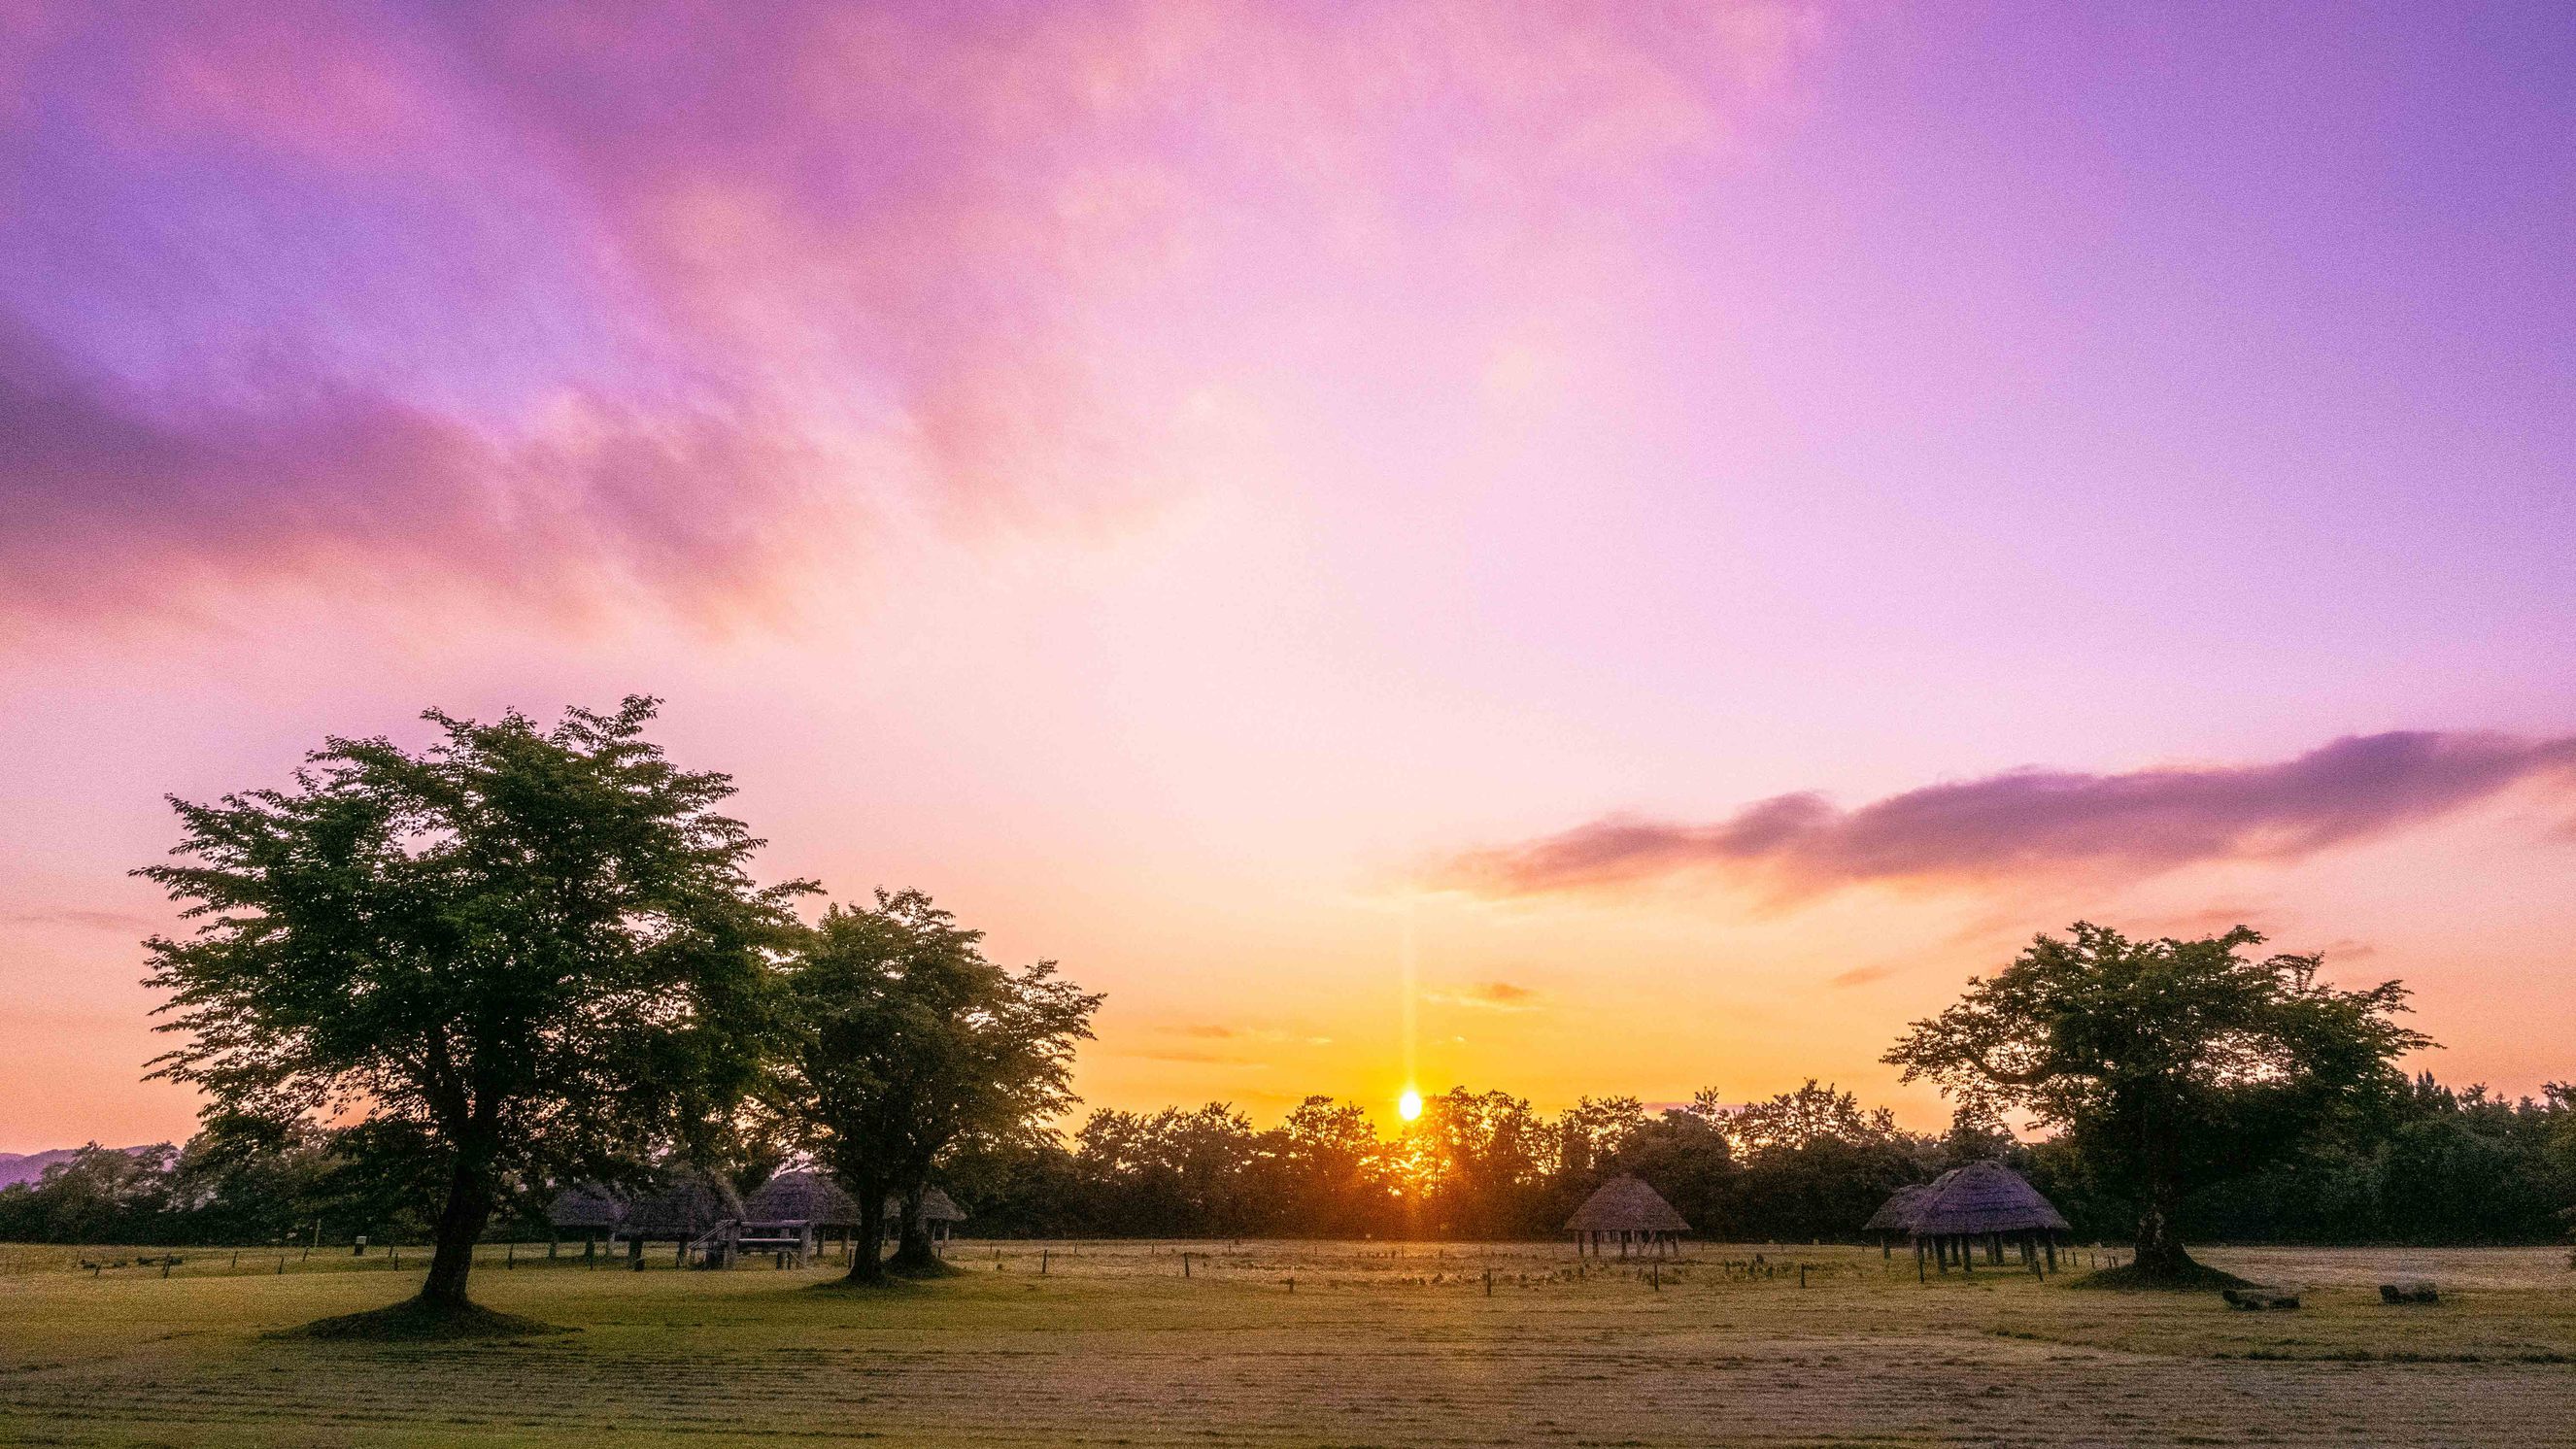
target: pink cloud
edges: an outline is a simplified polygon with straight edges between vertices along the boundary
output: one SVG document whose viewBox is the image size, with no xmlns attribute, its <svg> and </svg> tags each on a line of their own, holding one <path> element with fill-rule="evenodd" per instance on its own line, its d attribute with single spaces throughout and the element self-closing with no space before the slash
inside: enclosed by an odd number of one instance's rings
<svg viewBox="0 0 2576 1449">
<path fill-rule="evenodd" d="M 2029 770 L 1914 790 L 1847 810 L 1805 793 L 1758 802 L 1724 821 L 1704 825 L 1609 818 L 1528 843 L 1462 855 L 1437 874 L 1440 883 L 1483 896 L 1510 897 L 1615 889 L 1657 880 L 1701 878 L 1750 886 L 1792 900 L 1869 882 L 1951 883 L 2100 871 L 2146 876 L 2219 860 L 2288 861 L 2423 823 L 2531 779 L 2564 786 L 2576 777 L 2576 737 L 2531 741 L 2487 734 L 2396 732 L 2340 739 L 2286 761 L 2262 765 L 2159 768 L 2116 774 Z"/>
<path fill-rule="evenodd" d="M 732 416 L 647 417 L 584 399 L 563 399 L 542 430 L 507 436 L 383 396 L 320 387 L 288 404 L 164 411 L 100 378 L 77 374 L 61 354 L 0 319 L 0 429 L 14 444 L 0 475 L 0 610 L 36 612 L 139 612 L 184 608 L 193 591 L 220 585 L 369 582 L 387 592 L 441 584 L 561 610 L 582 610 L 638 590 L 689 602 L 745 604 L 769 568 L 801 547 L 784 522 L 822 462 L 798 442 Z"/>
<path fill-rule="evenodd" d="M 564 605 L 639 596 L 693 612 L 793 594 L 799 541 L 895 507 L 970 527 L 1075 525 L 1150 504 L 1239 461 L 1201 436 L 1211 399 L 1303 362 L 1324 374 L 1401 320 L 1340 299 L 1351 278 L 1407 276 L 1512 297 L 1534 249 L 1682 159 L 1715 155 L 1808 38 L 1799 11 L 1771 5 L 1184 6 L 1106 1 L 1056 7 L 760 5 L 631 9 L 515 4 L 356 19 L 339 7 L 30 12 L 24 104 L 64 103 L 0 157 L 45 222 L 0 222 L 0 261 L 32 247 L 19 290 L 0 283 L 10 420 L 41 445 L 0 465 L 8 610 L 84 614 L 152 610 L 177 581 L 209 590 L 394 576 Z"/>
</svg>

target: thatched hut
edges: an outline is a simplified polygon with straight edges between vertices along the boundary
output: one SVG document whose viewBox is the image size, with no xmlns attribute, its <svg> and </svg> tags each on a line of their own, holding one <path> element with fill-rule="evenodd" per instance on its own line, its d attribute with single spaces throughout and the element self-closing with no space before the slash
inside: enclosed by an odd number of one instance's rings
<svg viewBox="0 0 2576 1449">
<path fill-rule="evenodd" d="M 595 1256 L 601 1240 L 613 1239 L 629 1208 L 625 1197 L 613 1189 L 595 1184 L 577 1184 L 561 1190 L 549 1205 L 547 1214 L 555 1236 L 549 1243 L 548 1257 L 555 1257 L 561 1238 L 577 1235 L 584 1243 L 586 1257 Z"/>
<path fill-rule="evenodd" d="M 967 1220 L 967 1214 L 940 1188 L 932 1186 L 924 1190 L 921 1213 L 924 1227 L 934 1244 L 944 1248 L 954 1224 Z M 902 1223 L 903 1203 L 899 1195 L 888 1195 L 884 1216 L 886 1236 L 890 1241 L 899 1235 Z"/>
<path fill-rule="evenodd" d="M 676 1243 L 676 1258 L 685 1262 L 693 1246 L 713 1246 L 729 1230 L 737 1230 L 745 1213 L 743 1201 L 729 1183 L 713 1175 L 689 1173 L 674 1177 L 663 1191 L 639 1198 L 630 1205 L 616 1232 L 628 1242 L 630 1259 L 640 1261 L 645 1242 L 666 1241 Z M 729 1240 L 710 1255 L 720 1260 L 731 1255 Z"/>
<path fill-rule="evenodd" d="M 1880 1237 L 1883 1258 L 1892 1256 L 1892 1241 L 1911 1234 L 1913 1209 L 1931 1192 L 1929 1184 L 1909 1184 L 1897 1189 L 1864 1226 L 1863 1232 Z"/>
<path fill-rule="evenodd" d="M 746 1221 L 758 1224 L 804 1224 L 819 1229 L 854 1227 L 859 1219 L 858 1203 L 827 1174 L 813 1169 L 779 1173 L 746 1199 Z"/>
<path fill-rule="evenodd" d="M 1615 1235 L 1622 1258 L 1628 1256 L 1632 1243 L 1643 1250 L 1679 1252 L 1679 1235 L 1690 1231 L 1689 1225 L 1653 1188 L 1634 1175 L 1622 1174 L 1599 1187 L 1568 1220 L 1565 1228 L 1575 1234 L 1579 1256 L 1588 1249 L 1599 1257 L 1604 1239 Z"/>
<path fill-rule="evenodd" d="M 2001 1264 L 2006 1241 L 2018 1243 L 2022 1262 L 2029 1265 L 2044 1248 L 2046 1267 L 2055 1268 L 2055 1235 L 2069 1230 L 2067 1219 L 2023 1178 L 1998 1162 L 1980 1160 L 1942 1174 L 1908 1209 L 1908 1226 L 1920 1261 L 1928 1244 L 1942 1272 L 1955 1260 L 1963 1270 L 1971 1271 L 1970 1250 L 1981 1239 L 1986 1245 L 1989 1263 Z"/>
<path fill-rule="evenodd" d="M 791 1256 L 800 1267 L 812 1260 L 823 1237 L 837 1231 L 845 1250 L 859 1218 L 858 1205 L 828 1174 L 810 1169 L 779 1173 L 748 1197 L 738 1246 L 744 1251 L 768 1251 Z"/>
</svg>

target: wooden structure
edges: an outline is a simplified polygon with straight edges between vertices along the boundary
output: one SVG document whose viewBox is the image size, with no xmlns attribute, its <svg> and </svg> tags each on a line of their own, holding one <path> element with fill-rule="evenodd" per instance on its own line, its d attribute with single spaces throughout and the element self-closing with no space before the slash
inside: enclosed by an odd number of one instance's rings
<svg viewBox="0 0 2576 1449">
<path fill-rule="evenodd" d="M 795 1252 L 801 1262 L 811 1259 L 825 1241 L 837 1241 L 846 1251 L 859 1226 L 858 1203 L 828 1173 L 814 1169 L 779 1173 L 746 1200 L 738 1247 L 743 1251 Z M 968 1216 L 944 1190 L 934 1186 L 925 1190 L 922 1203 L 922 1224 L 936 1251 L 944 1252 L 954 1226 Z M 896 1240 L 902 1226 L 903 1200 L 891 1194 L 885 1199 L 882 1230 L 886 1241 Z"/>
<path fill-rule="evenodd" d="M 826 1237 L 837 1234 L 845 1249 L 858 1224 L 858 1204 L 826 1173 L 815 1170 L 797 1170 L 777 1174 L 745 1200 L 745 1215 L 737 1245 L 739 1251 L 793 1254 L 798 1267 L 810 1263 Z"/>
<path fill-rule="evenodd" d="M 1940 1175 L 1904 1212 L 1920 1265 L 1928 1249 L 1939 1271 L 1946 1273 L 1954 1262 L 1964 1272 L 1973 1272 L 1973 1249 L 1982 1241 L 1990 1264 L 2003 1264 L 2006 1242 L 2017 1244 L 2022 1264 L 2035 1266 L 2044 1251 L 2046 1269 L 2056 1268 L 2055 1236 L 2070 1229 L 2060 1212 L 2020 1176 L 1997 1161 L 1973 1162 Z"/>
<path fill-rule="evenodd" d="M 568 1236 L 577 1236 L 583 1241 L 585 1258 L 595 1258 L 602 1240 L 612 1242 L 629 1206 L 624 1196 L 612 1189 L 594 1184 L 580 1184 L 564 1188 L 549 1205 L 548 1216 L 553 1232 L 547 1256 L 556 1257 L 561 1241 Z"/>
<path fill-rule="evenodd" d="M 1881 1207 L 1863 1227 L 1864 1233 L 1875 1235 L 1881 1240 L 1883 1258 L 1892 1257 L 1893 1241 L 1910 1235 L 1912 1210 L 1930 1191 L 1930 1185 L 1917 1183 L 1900 1187 Z"/>
<path fill-rule="evenodd" d="M 745 1211 L 743 1201 L 728 1182 L 715 1175 L 691 1172 L 675 1176 L 664 1190 L 631 1202 L 614 1235 L 627 1241 L 629 1261 L 641 1262 L 646 1243 L 667 1241 L 675 1244 L 675 1262 L 688 1263 L 693 1257 L 707 1267 L 730 1266 L 735 1258 Z"/>
<path fill-rule="evenodd" d="M 1689 1225 L 1652 1187 L 1633 1175 L 1622 1174 L 1599 1187 L 1568 1220 L 1565 1228 L 1575 1234 L 1579 1257 L 1587 1250 L 1600 1257 L 1605 1240 L 1615 1237 L 1622 1259 L 1632 1250 L 1679 1253 L 1679 1235 L 1690 1231 Z"/>
<path fill-rule="evenodd" d="M 575 1186 L 558 1193 L 548 1212 L 559 1234 L 581 1233 L 594 1254 L 600 1241 L 625 1244 L 629 1261 L 641 1264 L 647 1243 L 672 1242 L 676 1262 L 731 1267 L 746 1253 L 792 1255 L 797 1267 L 809 1266 L 827 1240 L 837 1239 L 846 1256 L 858 1227 L 857 1202 L 824 1171 L 798 1170 L 777 1174 L 745 1201 L 721 1176 L 694 1172 L 673 1173 L 662 1191 L 634 1197 L 594 1185 Z M 953 1227 L 967 1216 L 947 1193 L 933 1186 L 924 1193 L 921 1218 L 935 1248 L 944 1253 Z M 899 1232 L 903 1202 L 887 1198 L 885 1230 L 889 1240 Z"/>
</svg>

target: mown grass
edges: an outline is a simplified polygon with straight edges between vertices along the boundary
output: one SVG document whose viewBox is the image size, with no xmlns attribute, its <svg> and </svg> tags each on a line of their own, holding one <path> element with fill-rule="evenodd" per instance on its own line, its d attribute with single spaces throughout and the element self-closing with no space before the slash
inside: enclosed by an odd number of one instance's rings
<svg viewBox="0 0 2576 1449">
<path fill-rule="evenodd" d="M 2388 1254 L 2210 1253 L 2230 1272 L 2303 1287 L 2309 1306 L 2293 1314 L 2236 1313 L 2212 1295 L 2084 1294 L 2003 1271 L 1915 1283 L 1912 1262 L 1851 1249 L 1702 1248 L 1657 1273 L 1583 1265 L 1556 1247 L 1092 1243 L 959 1246 L 960 1277 L 871 1293 L 814 1291 L 838 1270 L 698 1272 L 483 1264 L 475 1288 L 486 1306 L 579 1331 L 468 1343 L 391 1344 L 269 1337 L 315 1320 L 386 1306 L 417 1285 L 411 1270 L 251 1267 L 72 1273 L 49 1248 L 0 1281 L 0 1442 L 117 1445 L 701 1444 L 791 1438 L 909 1444 L 1940 1443 L 2306 1442 L 2565 1444 L 2576 1436 L 2576 1277 L 2550 1252 L 2406 1258 L 2403 1267 L 2459 1287 L 2433 1308 L 2385 1308 L 2369 1285 L 2393 1263 Z"/>
</svg>

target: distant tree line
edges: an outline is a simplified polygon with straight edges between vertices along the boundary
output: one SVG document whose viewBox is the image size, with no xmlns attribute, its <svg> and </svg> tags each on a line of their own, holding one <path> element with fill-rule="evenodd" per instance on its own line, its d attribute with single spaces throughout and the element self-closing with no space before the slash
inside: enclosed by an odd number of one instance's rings
<svg viewBox="0 0 2576 1449">
<path fill-rule="evenodd" d="M 2003 1159 L 2055 1201 L 2083 1240 L 2128 1242 L 2140 1218 L 2137 1196 L 2111 1188 L 2070 1140 L 2018 1141 L 1996 1118 L 1965 1108 L 1945 1134 L 1912 1133 L 1835 1087 L 1811 1082 L 1765 1101 L 1729 1108 L 1704 1091 L 1690 1105 L 1649 1112 L 1633 1098 L 1586 1099 L 1552 1117 L 1505 1093 L 1458 1090 L 1427 1100 L 1421 1120 L 1387 1137 L 1355 1105 L 1311 1097 L 1267 1130 L 1224 1103 L 1147 1114 L 1097 1111 L 1069 1139 L 963 1154 L 950 1166 L 951 1193 L 976 1216 L 977 1232 L 1001 1235 L 1294 1236 L 1479 1239 L 1554 1235 L 1581 1200 L 1611 1176 L 1631 1171 L 1658 1189 L 1704 1238 L 1759 1242 L 1848 1241 L 1891 1192 L 1973 1159 Z M 2445 1087 L 2420 1076 L 2376 1121 L 2184 1200 L 2180 1227 L 2187 1238 L 2243 1242 L 2556 1243 L 2576 1224 L 2576 1087 L 2552 1084 L 2541 1099 L 2509 1100 Z"/>
<path fill-rule="evenodd" d="M 1313 1096 L 1266 1129 L 1225 1103 L 1147 1113 L 1097 1110 L 1068 1135 L 1043 1132 L 968 1142 L 942 1161 L 939 1176 L 982 1235 L 1466 1239 L 1549 1236 L 1602 1180 L 1631 1171 L 1655 1186 L 1706 1238 L 1760 1242 L 1847 1241 L 1890 1192 L 1969 1160 L 1996 1158 L 2014 1166 L 2060 1206 L 2081 1240 L 2126 1241 L 2139 1216 L 2135 1199 L 2104 1187 L 2069 1141 L 2019 1142 L 1997 1122 L 1963 1110 L 1946 1134 L 1911 1133 L 1837 1088 L 1812 1082 L 1762 1102 L 1728 1108 L 1706 1091 L 1690 1104 L 1652 1112 L 1631 1098 L 1588 1099 L 1551 1116 L 1506 1093 L 1458 1090 L 1426 1100 L 1422 1119 L 1389 1136 L 1354 1104 Z M 2576 1087 L 2553 1085 L 2537 1100 L 2450 1089 L 2421 1075 L 2370 1129 L 2185 1199 L 2182 1230 L 2194 1240 L 2289 1243 L 2538 1244 L 2563 1240 L 2576 1202 Z M 217 1123 L 180 1148 L 87 1149 L 34 1183 L 0 1190 L 0 1240 L 69 1242 L 253 1243 L 371 1236 L 417 1240 L 435 1225 L 417 1185 L 388 1180 L 331 1133 L 265 1134 Z M 541 1241 L 547 1232 L 534 1195 L 494 1225 L 494 1235 Z M 730 1166 L 747 1190 L 786 1159 L 775 1146 L 747 1152 Z"/>
</svg>

